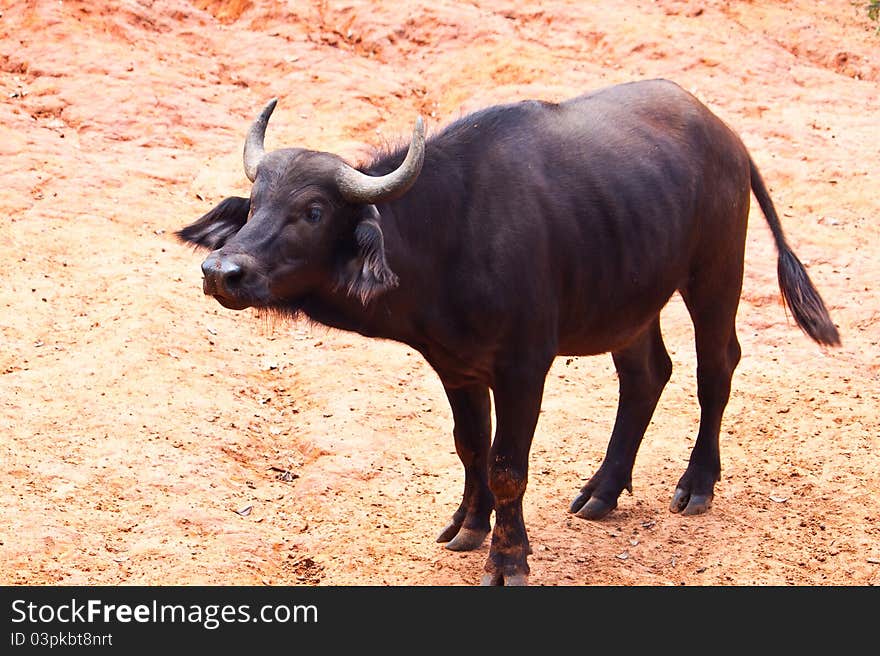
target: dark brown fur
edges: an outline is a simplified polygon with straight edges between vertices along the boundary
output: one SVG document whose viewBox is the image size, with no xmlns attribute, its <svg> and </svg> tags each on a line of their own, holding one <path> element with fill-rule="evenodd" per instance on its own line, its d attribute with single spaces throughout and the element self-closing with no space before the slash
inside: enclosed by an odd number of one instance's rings
<svg viewBox="0 0 880 656">
<path fill-rule="evenodd" d="M 229 308 L 256 306 L 305 315 L 321 324 L 405 343 L 421 353 L 441 378 L 453 413 L 455 446 L 465 470 L 463 501 L 439 537 L 452 550 L 476 549 L 490 531 L 490 515 L 496 512 L 485 582 L 515 584 L 526 582 L 528 543 L 522 512 L 530 448 L 541 405 L 545 377 L 556 355 L 612 354 L 619 380 L 619 408 L 604 462 L 577 495 L 569 510 L 581 518 L 599 520 L 614 509 L 622 489 L 631 489 L 635 456 L 672 368 L 661 334 L 660 311 L 677 290 L 684 299 L 694 324 L 701 421 L 688 466 L 676 485 L 670 509 L 690 515 L 708 511 L 720 473 L 719 431 L 740 349 L 734 325 L 742 284 L 750 188 L 755 193 L 776 241 L 780 289 L 798 325 L 819 344 L 838 345 L 840 337 L 806 272 L 786 242 L 766 188 L 739 137 L 692 96 L 670 82 L 656 80 L 616 86 L 558 104 L 533 101 L 488 108 L 457 121 L 428 140 L 420 176 L 403 196 L 369 206 L 344 202 L 331 174 L 340 161 L 334 155 L 292 149 L 270 152 L 260 164 L 250 199 L 228 199 L 180 233 L 181 238 L 213 250 L 204 263 L 205 291 Z M 362 169 L 369 175 L 383 175 L 401 165 L 403 151 L 380 157 Z M 498 427 L 492 440 L 490 388 L 493 394 Z"/>
</svg>

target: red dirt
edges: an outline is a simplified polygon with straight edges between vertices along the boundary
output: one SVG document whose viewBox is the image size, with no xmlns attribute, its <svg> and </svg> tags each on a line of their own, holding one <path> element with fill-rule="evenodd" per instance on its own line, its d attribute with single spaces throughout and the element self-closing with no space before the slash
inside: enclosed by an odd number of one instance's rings
<svg viewBox="0 0 880 656">
<path fill-rule="evenodd" d="M 840 326 L 844 347 L 824 352 L 798 331 L 779 304 L 772 239 L 758 210 L 753 210 L 738 325 L 743 352 L 722 431 L 722 477 L 711 513 L 688 519 L 669 513 L 666 506 L 690 452 L 697 426 L 692 329 L 677 296 L 663 313 L 665 336 L 675 367 L 635 465 L 634 491 L 605 522 L 586 522 L 566 514 L 569 501 L 602 460 L 616 405 L 616 382 L 610 357 L 559 359 L 551 372 L 533 450 L 525 513 L 533 547 L 532 584 L 870 585 L 880 582 L 880 360 L 878 356 L 880 205 L 877 183 L 880 40 L 863 9 L 846 0 L 822 2 L 543 2 L 538 9 L 520 1 L 320 2 L 133 0 L 98 9 L 96 3 L 5 0 L 0 21 L 0 151 L 2 158 L 0 268 L 0 420 L 2 584 L 469 584 L 479 581 L 487 550 L 452 554 L 433 541 L 459 502 L 464 477 L 453 448 L 451 417 L 439 381 L 417 354 L 402 345 L 225 310 L 200 293 L 200 256 L 174 240 L 173 233 L 231 193 L 248 193 L 239 158 L 246 127 L 269 96 L 280 96 L 266 146 L 296 145 L 336 152 L 352 160 L 407 135 L 417 112 L 434 129 L 483 104 L 534 97 L 555 101 L 612 83 L 665 76 L 694 92 L 742 135 L 767 180 L 789 237 Z"/>
</svg>

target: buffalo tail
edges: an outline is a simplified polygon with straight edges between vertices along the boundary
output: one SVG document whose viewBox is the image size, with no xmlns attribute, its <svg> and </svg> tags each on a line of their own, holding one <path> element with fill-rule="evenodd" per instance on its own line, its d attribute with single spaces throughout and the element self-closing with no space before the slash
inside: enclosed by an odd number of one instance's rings
<svg viewBox="0 0 880 656">
<path fill-rule="evenodd" d="M 840 336 L 830 317 L 823 300 L 811 281 L 804 267 L 786 241 L 781 224 L 764 182 L 753 161 L 750 159 L 751 186 L 773 235 L 778 253 L 777 271 L 780 289 L 785 304 L 792 314 L 798 326 L 811 338 L 819 344 L 834 346 L 840 346 Z"/>
</svg>

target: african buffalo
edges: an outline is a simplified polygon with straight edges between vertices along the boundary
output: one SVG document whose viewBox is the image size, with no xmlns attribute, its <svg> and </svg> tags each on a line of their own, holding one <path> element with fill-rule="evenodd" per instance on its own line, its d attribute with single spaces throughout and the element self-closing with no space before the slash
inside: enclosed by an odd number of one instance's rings
<svg viewBox="0 0 880 656">
<path fill-rule="evenodd" d="M 490 107 L 461 118 L 426 140 L 420 118 L 408 147 L 381 154 L 357 169 L 335 155 L 296 148 L 264 152 L 264 130 L 277 101 L 271 100 L 249 130 L 244 149 L 244 170 L 253 184 L 249 198 L 229 198 L 177 234 L 182 240 L 212 250 L 202 264 L 204 292 L 229 309 L 266 308 L 364 335 L 399 341 L 420 352 L 441 378 L 454 418 L 454 441 L 465 471 L 463 501 L 437 540 L 453 550 L 475 550 L 490 532 L 490 513 L 496 512 L 484 584 L 526 584 L 529 547 L 522 511 L 530 448 L 541 405 L 545 377 L 556 355 L 580 356 L 611 352 L 619 378 L 619 407 L 604 462 L 575 497 L 569 511 L 584 519 L 600 519 L 615 508 L 622 490 L 629 489 L 636 453 L 672 367 L 661 334 L 659 313 L 676 290 L 683 296 L 695 329 L 700 425 L 688 465 L 672 496 L 671 511 L 689 515 L 708 511 L 720 472 L 719 429 L 740 352 L 734 324 L 741 290 L 751 188 L 770 227 L 778 253 L 778 276 L 782 297 L 799 327 L 818 344 L 839 345 L 839 336 L 820 297 L 786 239 L 764 182 L 739 137 L 695 98 L 670 81 L 654 80 L 618 85 L 559 103 L 532 101 Z M 494 393 L 497 428 L 492 442 L 489 389 Z"/>
</svg>

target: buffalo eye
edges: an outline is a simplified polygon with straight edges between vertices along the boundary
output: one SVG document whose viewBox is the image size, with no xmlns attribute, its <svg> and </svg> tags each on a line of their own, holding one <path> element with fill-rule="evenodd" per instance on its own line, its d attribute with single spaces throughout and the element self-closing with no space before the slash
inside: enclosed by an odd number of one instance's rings
<svg viewBox="0 0 880 656">
<path fill-rule="evenodd" d="M 305 216 L 307 221 L 311 223 L 316 223 L 320 221 L 322 217 L 322 209 L 317 206 L 311 206 L 307 211 Z"/>
</svg>

